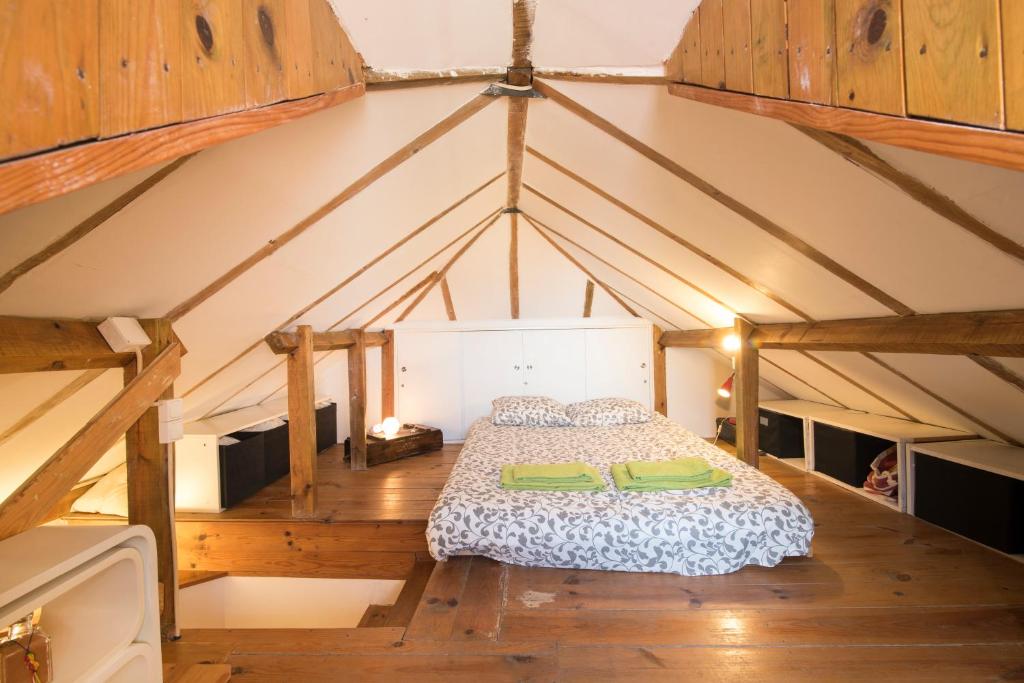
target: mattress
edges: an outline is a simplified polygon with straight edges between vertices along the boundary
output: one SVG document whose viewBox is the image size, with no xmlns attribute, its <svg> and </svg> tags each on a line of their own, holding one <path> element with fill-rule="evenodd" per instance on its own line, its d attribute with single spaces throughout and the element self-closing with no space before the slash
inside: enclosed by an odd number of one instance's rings
<svg viewBox="0 0 1024 683">
<path fill-rule="evenodd" d="M 430 516 L 426 532 L 431 556 L 440 561 L 456 555 L 481 555 L 503 562 L 528 566 L 706 575 L 730 573 L 747 565 L 774 566 L 787 557 L 809 554 L 814 526 L 809 512 L 799 499 L 775 481 L 659 414 L 651 422 L 613 427 L 555 428 L 493 426 L 487 418 L 475 421 L 450 476 Z M 733 474 L 733 487 L 682 492 L 635 493 L 616 490 L 609 471 L 610 464 L 632 460 L 659 460 L 696 455 Z M 601 470 L 608 488 L 602 493 L 507 491 L 499 487 L 500 468 L 503 464 L 527 462 L 565 462 L 582 460 Z"/>
</svg>

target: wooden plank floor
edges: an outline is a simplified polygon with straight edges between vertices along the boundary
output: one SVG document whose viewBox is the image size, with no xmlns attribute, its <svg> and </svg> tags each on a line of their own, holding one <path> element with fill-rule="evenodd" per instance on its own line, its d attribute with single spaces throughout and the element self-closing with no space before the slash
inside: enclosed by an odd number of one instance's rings
<svg viewBox="0 0 1024 683">
<path fill-rule="evenodd" d="M 535 680 L 540 681 L 677 680 L 838 681 L 857 680 L 936 681 L 1017 680 L 1024 678 L 1024 564 L 911 517 L 893 511 L 770 458 L 762 458 L 762 469 L 802 498 L 810 508 L 816 523 L 813 558 L 791 558 L 774 568 L 750 567 L 725 576 L 704 577 L 524 568 L 480 558 L 459 558 L 436 566 L 407 627 L 295 632 L 186 631 L 181 641 L 165 645 L 165 653 L 175 665 L 206 661 L 230 663 L 238 681 L 428 680 L 447 681 Z"/>
</svg>

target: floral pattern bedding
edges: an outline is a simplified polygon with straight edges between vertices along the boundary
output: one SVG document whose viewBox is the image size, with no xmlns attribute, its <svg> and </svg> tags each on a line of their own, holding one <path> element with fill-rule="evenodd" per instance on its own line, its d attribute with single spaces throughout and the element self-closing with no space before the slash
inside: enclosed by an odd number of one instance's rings
<svg viewBox="0 0 1024 683">
<path fill-rule="evenodd" d="M 495 426 L 486 418 L 474 422 L 459 458 L 428 520 L 427 535 L 430 552 L 439 561 L 457 555 L 482 555 L 504 562 L 528 566 L 706 575 L 729 573 L 746 565 L 775 566 L 786 557 L 808 555 L 814 530 L 811 515 L 799 499 L 778 483 L 657 413 L 650 422 L 609 427 L 523 427 Z M 609 471 L 610 464 L 632 460 L 658 460 L 695 455 L 733 474 L 732 488 L 658 493 L 629 493 L 616 490 Z M 503 464 L 527 462 L 563 462 L 581 460 L 597 467 L 606 478 L 607 490 L 601 493 L 510 491 L 499 488 L 500 469 Z"/>
</svg>

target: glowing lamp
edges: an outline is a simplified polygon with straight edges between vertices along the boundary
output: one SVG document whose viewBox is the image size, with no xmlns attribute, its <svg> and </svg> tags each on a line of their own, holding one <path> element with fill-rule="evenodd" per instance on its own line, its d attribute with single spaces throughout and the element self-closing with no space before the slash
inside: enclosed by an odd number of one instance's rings
<svg viewBox="0 0 1024 683">
<path fill-rule="evenodd" d="M 727 399 L 731 397 L 735 375 L 733 372 L 726 380 L 717 391 L 719 396 Z"/>
<path fill-rule="evenodd" d="M 731 333 L 722 338 L 722 348 L 727 352 L 734 353 L 740 350 L 741 346 L 741 341 L 738 335 Z"/>
<path fill-rule="evenodd" d="M 394 417 L 386 417 L 381 424 L 382 430 L 386 438 L 392 438 L 400 431 L 401 425 L 400 421 Z"/>
</svg>

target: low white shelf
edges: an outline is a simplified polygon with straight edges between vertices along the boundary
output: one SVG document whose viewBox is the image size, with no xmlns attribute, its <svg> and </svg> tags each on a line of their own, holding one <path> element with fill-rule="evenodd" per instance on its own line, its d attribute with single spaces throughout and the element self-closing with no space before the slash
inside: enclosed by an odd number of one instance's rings
<svg viewBox="0 0 1024 683">
<path fill-rule="evenodd" d="M 177 442 L 175 449 L 175 506 L 177 510 L 191 512 L 221 512 L 221 475 L 218 442 L 221 437 L 243 430 L 268 420 L 287 417 L 288 412 L 287 397 L 259 404 L 184 424 L 184 438 Z M 326 397 L 317 397 L 316 404 L 331 401 Z"/>
<path fill-rule="evenodd" d="M 149 527 L 133 526 L 40 527 L 0 542 L 0 624 L 11 624 L 38 608 L 43 608 L 39 627 L 51 636 L 54 681 L 116 681 L 159 682 L 162 678 L 155 541 Z"/>
</svg>

